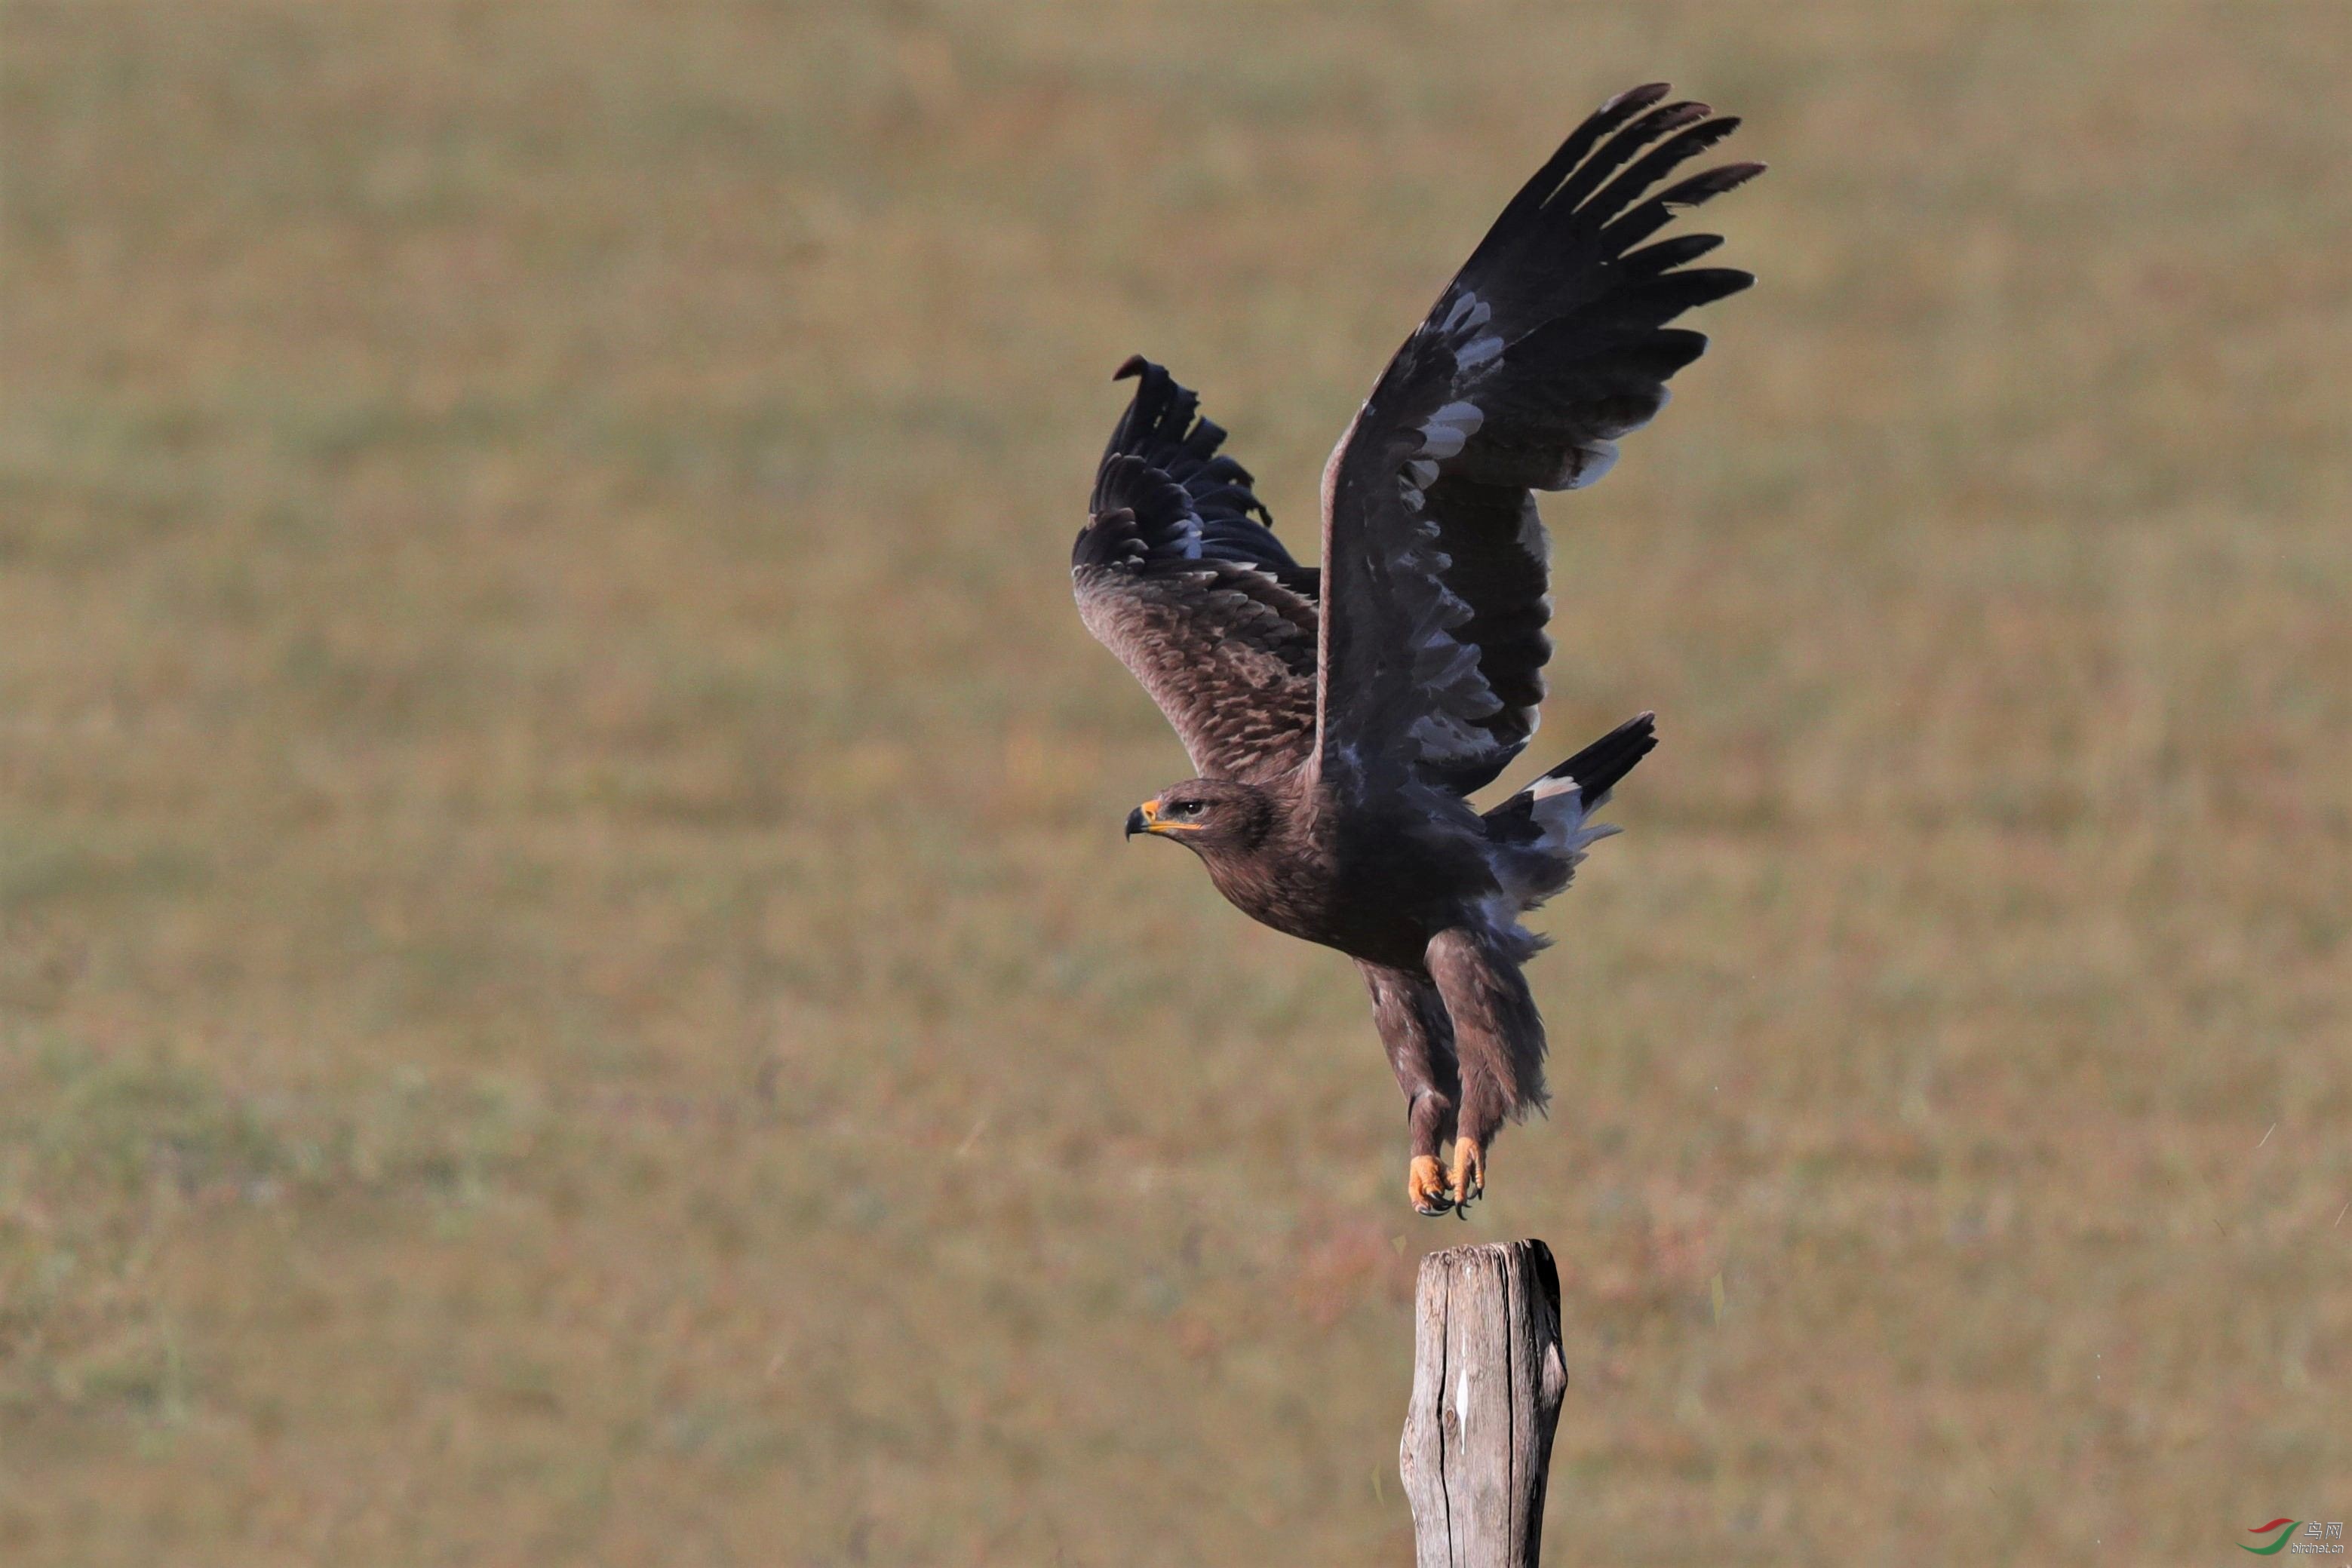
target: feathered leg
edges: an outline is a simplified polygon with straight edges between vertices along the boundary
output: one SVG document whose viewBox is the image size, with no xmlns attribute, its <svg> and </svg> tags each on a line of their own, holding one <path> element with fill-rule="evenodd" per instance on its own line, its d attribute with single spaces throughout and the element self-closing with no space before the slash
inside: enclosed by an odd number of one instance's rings
<svg viewBox="0 0 2352 1568">
<path fill-rule="evenodd" d="M 1423 1215 L 1442 1215 L 1454 1206 L 1441 1155 L 1454 1133 L 1461 1090 L 1451 1023 L 1436 989 L 1427 978 L 1392 968 L 1358 961 L 1371 996 L 1375 1022 L 1400 1087 L 1407 1099 L 1411 1147 L 1407 1186 L 1409 1201 Z"/>
<path fill-rule="evenodd" d="M 1459 1132 L 1450 1181 L 1455 1202 L 1465 1205 L 1483 1192 L 1486 1151 L 1504 1120 L 1544 1106 L 1548 1098 L 1543 1068 L 1546 1047 L 1542 1020 L 1518 967 L 1532 949 L 1524 936 L 1515 942 L 1511 934 L 1465 926 L 1441 932 L 1427 946 L 1428 967 L 1452 1021 L 1462 1079 Z"/>
</svg>

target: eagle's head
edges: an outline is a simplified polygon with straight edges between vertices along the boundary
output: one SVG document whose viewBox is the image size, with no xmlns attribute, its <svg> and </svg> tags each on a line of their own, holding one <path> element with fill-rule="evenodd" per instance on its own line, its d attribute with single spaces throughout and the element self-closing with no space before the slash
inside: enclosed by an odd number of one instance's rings
<svg viewBox="0 0 2352 1568">
<path fill-rule="evenodd" d="M 1130 812 L 1126 823 L 1127 837 L 1146 833 L 1179 841 L 1198 852 L 1252 851 L 1264 841 L 1274 821 L 1274 804 L 1264 790 L 1238 781 L 1192 779 L 1171 786 Z"/>
</svg>

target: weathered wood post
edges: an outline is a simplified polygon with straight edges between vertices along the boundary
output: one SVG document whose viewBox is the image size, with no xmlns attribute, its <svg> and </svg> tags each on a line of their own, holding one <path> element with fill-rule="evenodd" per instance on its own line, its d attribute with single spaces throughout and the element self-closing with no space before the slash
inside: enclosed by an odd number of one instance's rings
<svg viewBox="0 0 2352 1568">
<path fill-rule="evenodd" d="M 1402 1482 L 1414 1519 L 1418 1568 L 1537 1568 L 1549 1455 L 1567 1380 L 1559 1337 L 1559 1286 L 1553 1257 L 1541 1240 L 1454 1248 L 1424 1256 L 1418 1278 L 1414 1376 L 1399 1458 Z"/>
</svg>

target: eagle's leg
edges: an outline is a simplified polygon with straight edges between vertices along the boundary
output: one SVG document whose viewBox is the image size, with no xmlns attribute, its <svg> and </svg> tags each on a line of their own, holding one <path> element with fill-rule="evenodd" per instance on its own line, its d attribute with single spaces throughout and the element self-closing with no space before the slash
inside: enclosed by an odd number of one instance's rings
<svg viewBox="0 0 2352 1568">
<path fill-rule="evenodd" d="M 1464 926 L 1443 931 L 1428 946 L 1429 969 L 1452 1022 L 1462 1082 L 1459 1127 L 1449 1183 L 1456 1204 L 1465 1205 L 1483 1194 L 1486 1150 L 1505 1119 L 1544 1105 L 1547 1096 L 1543 1071 L 1546 1046 L 1542 1020 L 1518 967 L 1533 947 L 1523 933 Z"/>
<path fill-rule="evenodd" d="M 1359 961 L 1372 998 L 1375 1021 L 1395 1076 L 1407 1102 L 1411 1144 L 1406 1192 L 1412 1207 L 1425 1216 L 1444 1215 L 1454 1203 L 1442 1155 L 1454 1134 L 1460 1087 L 1451 1029 L 1443 1001 L 1430 980 L 1408 972 Z"/>
</svg>

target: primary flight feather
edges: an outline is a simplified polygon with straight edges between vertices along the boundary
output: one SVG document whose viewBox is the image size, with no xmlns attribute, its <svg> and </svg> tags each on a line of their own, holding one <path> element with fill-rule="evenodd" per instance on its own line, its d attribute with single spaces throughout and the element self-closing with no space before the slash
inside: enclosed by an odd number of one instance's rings
<svg viewBox="0 0 2352 1568">
<path fill-rule="evenodd" d="M 1744 183 L 1763 165 L 1734 162 L 1665 183 L 1738 125 L 1657 84 L 1622 93 L 1580 124 L 1510 203 L 1385 371 L 1336 447 L 1322 476 L 1322 569 L 1297 565 L 1194 393 L 1139 356 L 1118 371 L 1139 383 L 1107 448 L 1071 560 L 1083 622 L 1135 674 L 1176 730 L 1199 776 L 1170 787 L 1129 814 L 1128 831 L 1174 839 L 1195 851 L 1227 899 L 1266 925 L 1353 956 L 1370 990 L 1376 1024 L 1409 1108 L 1408 1199 L 1424 1215 L 1465 1206 L 1483 1193 L 1487 1150 L 1504 1121 L 1546 1103 L 1544 1028 L 1520 967 L 1541 943 L 1517 918 L 1565 887 L 1591 841 L 1612 831 L 1589 818 L 1655 742 L 1651 714 L 1633 719 L 1483 815 L 1466 801 L 1521 752 L 1536 728 L 1549 653 L 1549 540 L 1532 493 L 1590 486 L 1617 460 L 1616 440 L 1658 413 L 1671 376 L 1703 353 L 1707 340 L 1669 321 L 1753 283 L 1746 271 L 1689 265 L 1721 243 L 1713 234 L 1653 239 L 1675 214 Z"/>
</svg>

